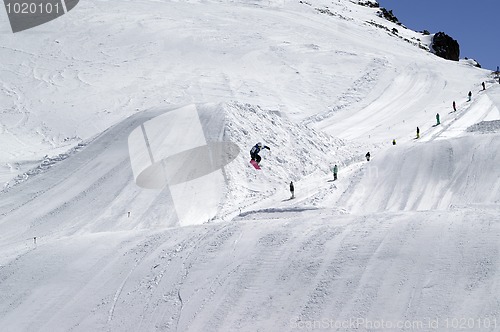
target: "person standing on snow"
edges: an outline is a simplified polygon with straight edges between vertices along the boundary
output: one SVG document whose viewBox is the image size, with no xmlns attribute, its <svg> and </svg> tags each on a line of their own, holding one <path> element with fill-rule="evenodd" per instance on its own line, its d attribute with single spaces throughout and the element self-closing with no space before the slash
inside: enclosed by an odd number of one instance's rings
<svg viewBox="0 0 500 332">
<path fill-rule="evenodd" d="M 270 150 L 271 149 L 267 146 L 263 146 L 261 142 L 259 142 L 253 147 L 252 148 L 250 151 L 251 160 L 255 160 L 258 165 L 260 163 L 261 159 L 260 155 L 258 154 L 261 150 L 262 149 L 266 149 Z"/>
<path fill-rule="evenodd" d="M 370 162 L 370 156 L 371 158 L 370 152 L 367 152 L 367 154 L 365 156 L 368 162 L 369 160 Z"/>
<path fill-rule="evenodd" d="M 338 165 L 337 167 L 336 163 L 332 169 L 333 174 L 334 178 L 334 181 L 337 180 L 338 169 Z"/>
<path fill-rule="evenodd" d="M 472 97 L 472 93 L 473 92 L 469 91 L 468 96 L 469 99 L 467 100 L 470 102 Z"/>
<path fill-rule="evenodd" d="M 396 145 L 396 141 L 397 140 L 393 139 L 392 144 L 395 145 Z"/>
<path fill-rule="evenodd" d="M 483 92 L 485 89 L 485 84 L 483 81 L 482 84 Z"/>
<path fill-rule="evenodd" d="M 419 127 L 417 127 L 416 132 L 416 138 L 419 139 L 420 137 L 420 131 Z"/>
<path fill-rule="evenodd" d="M 437 121 L 436 125 L 440 125 L 440 116 L 438 112 L 436 115 L 436 121 Z"/>
<path fill-rule="evenodd" d="M 456 103 L 457 102 L 453 101 L 453 108 L 455 113 L 457 111 L 456 107 Z"/>
<path fill-rule="evenodd" d="M 294 186 L 292 180 L 290 183 L 290 187 L 291 197 L 290 199 L 293 199 L 294 197 Z"/>
</svg>

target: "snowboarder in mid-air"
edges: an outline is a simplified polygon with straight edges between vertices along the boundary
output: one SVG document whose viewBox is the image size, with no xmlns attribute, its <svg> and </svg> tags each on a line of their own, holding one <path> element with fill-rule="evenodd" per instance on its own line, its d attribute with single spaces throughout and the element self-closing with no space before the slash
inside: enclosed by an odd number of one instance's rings
<svg viewBox="0 0 500 332">
<path fill-rule="evenodd" d="M 290 183 L 290 187 L 291 197 L 290 199 L 293 199 L 294 197 L 294 186 L 292 180 Z"/>
<path fill-rule="evenodd" d="M 253 167 L 258 168 L 259 164 L 261 160 L 259 153 L 261 150 L 262 149 L 266 149 L 270 150 L 270 148 L 269 147 L 264 145 L 260 142 L 253 146 L 252 149 L 250 151 L 251 160 L 250 162 L 255 166 Z"/>
</svg>

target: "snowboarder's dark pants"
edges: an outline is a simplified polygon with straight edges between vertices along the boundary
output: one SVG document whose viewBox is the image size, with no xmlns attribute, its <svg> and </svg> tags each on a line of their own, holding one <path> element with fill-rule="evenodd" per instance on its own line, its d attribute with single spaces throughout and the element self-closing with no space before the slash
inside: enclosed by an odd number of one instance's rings
<svg viewBox="0 0 500 332">
<path fill-rule="evenodd" d="M 334 180 L 337 180 L 337 173 L 332 174 L 334 175 Z"/>
<path fill-rule="evenodd" d="M 257 161 L 255 162 L 260 163 L 261 159 L 261 157 L 257 154 L 251 154 L 251 159 Z"/>
</svg>

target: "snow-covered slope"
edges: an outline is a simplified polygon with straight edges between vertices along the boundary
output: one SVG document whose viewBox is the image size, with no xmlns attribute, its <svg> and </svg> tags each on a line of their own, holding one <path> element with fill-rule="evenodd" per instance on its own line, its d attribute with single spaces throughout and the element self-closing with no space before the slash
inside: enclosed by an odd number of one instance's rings
<svg viewBox="0 0 500 332">
<path fill-rule="evenodd" d="M 131 239 L 130 234 L 97 233 L 64 238 L 27 249 L 14 261 L 2 268 L 0 312 L 2 326 L 7 331 L 27 330 L 50 331 L 58 330 L 167 331 L 266 331 L 291 330 L 320 323 L 328 330 L 335 330 L 337 324 L 354 319 L 365 320 L 357 326 L 359 330 L 370 330 L 368 321 L 385 321 L 391 324 L 421 324 L 423 330 L 430 330 L 428 320 L 438 320 L 440 331 L 452 326 L 451 319 L 458 317 L 481 319 L 481 324 L 488 320 L 492 331 L 500 310 L 495 294 L 499 292 L 498 276 L 500 231 L 497 210 L 376 214 L 364 217 L 340 216 L 324 210 L 320 213 L 315 211 L 257 214 L 252 219 L 190 227 L 176 228 L 156 234 L 136 233 Z"/>
<path fill-rule="evenodd" d="M 267 331 L 305 329 L 352 330 L 341 323 L 355 319 L 359 330 L 371 330 L 368 322 L 391 322 L 380 329 L 404 329 L 395 324 L 415 324 L 421 330 L 454 328 L 464 320 L 491 332 L 499 328 L 500 177 L 499 158 L 500 84 L 490 73 L 463 62 L 448 62 L 425 51 L 426 37 L 377 17 L 376 10 L 345 0 L 329 1 L 94 1 L 83 1 L 70 13 L 50 23 L 19 34 L 10 34 L 4 24 L 0 52 L 0 142 L 0 179 L 5 185 L 0 194 L 0 325 L 4 331 L 153 331 Z M 190 220 L 181 223 L 170 188 L 144 189 L 135 183 L 129 140 L 131 132 L 167 113 L 187 109 L 197 111 L 206 140 L 232 141 L 242 152 L 220 170 L 223 181 L 202 189 L 219 202 L 209 214 L 193 187 Z M 258 140 L 272 148 L 264 151 L 261 172 L 250 167 L 248 151 Z M 332 182 L 331 165 L 340 165 L 339 180 Z M 296 198 L 291 200 L 287 186 L 293 180 Z M 193 136 L 193 125 L 175 129 Z M 435 113 L 441 114 L 441 125 L 435 125 Z M 417 125 L 421 130 L 421 139 L 414 139 Z M 365 152 L 371 151 L 372 161 L 364 161 Z M 452 100 L 456 100 L 458 111 L 452 112 Z M 467 101 L 468 90 L 473 92 L 472 102 Z"/>
<path fill-rule="evenodd" d="M 253 2 L 85 1 L 65 16 L 35 29 L 16 34 L 9 33 L 6 21 L 2 21 L 0 100 L 2 107 L 0 135 L 4 148 L 0 152 L 1 180 L 6 181 L 30 168 L 45 155 L 54 156 L 66 151 L 79 142 L 88 140 L 114 124 L 139 111 L 152 108 L 195 103 L 238 101 L 286 113 L 295 121 L 314 125 L 335 136 L 354 137 L 348 131 L 354 124 L 360 128 L 356 135 L 377 143 L 404 136 L 407 130 L 432 118 L 437 108 L 448 110 L 453 99 L 460 103 L 473 86 L 478 87 L 486 73 L 463 63 L 447 62 L 419 48 L 417 40 L 425 36 L 399 28 L 401 37 L 372 24 L 384 25 L 390 29 L 397 26 L 376 16 L 376 9 L 363 7 L 347 1 L 279 2 Z M 374 122 L 368 115 L 381 111 L 388 113 Z"/>
<path fill-rule="evenodd" d="M 346 204 L 350 210 L 363 213 L 382 211 L 419 210 L 445 210 L 459 206 L 475 206 L 492 205 L 497 206 L 500 202 L 500 178 L 498 174 L 500 139 L 500 135 L 485 135 L 481 137 L 470 136 L 456 139 L 444 140 L 404 147 L 395 147 L 375 158 L 359 170 L 361 179 L 350 187 L 340 201 L 342 205 Z"/>
<path fill-rule="evenodd" d="M 79 152 L 53 165 L 46 170 L 8 188 L 3 191 L 0 207 L 2 233 L 0 237 L 5 243 L 28 237 L 64 236 L 76 233 L 87 233 L 141 229 L 153 229 L 180 226 L 168 186 L 158 190 L 141 189 L 134 181 L 127 140 L 131 132 L 143 123 L 169 111 L 162 109 L 154 109 L 132 116 L 109 129 L 90 142 Z M 203 211 L 193 215 L 189 224 L 199 224 L 211 219 L 221 219 L 239 213 L 241 209 L 275 193 L 277 186 L 285 184 L 290 180 L 298 180 L 310 174 L 324 174 L 329 171 L 329 157 L 347 161 L 353 154 L 353 147 L 340 140 L 293 123 L 277 114 L 247 105 L 234 103 L 228 104 L 197 105 L 203 124 L 211 130 L 204 133 L 206 137 L 222 136 L 222 140 L 235 142 L 246 153 L 241 153 L 225 169 L 225 187 L 210 188 L 213 195 L 217 190 L 225 194 L 216 213 L 205 220 Z M 250 158 L 246 152 L 246 142 L 263 138 L 274 146 L 263 164 L 264 173 L 258 175 L 248 162 Z"/>
</svg>

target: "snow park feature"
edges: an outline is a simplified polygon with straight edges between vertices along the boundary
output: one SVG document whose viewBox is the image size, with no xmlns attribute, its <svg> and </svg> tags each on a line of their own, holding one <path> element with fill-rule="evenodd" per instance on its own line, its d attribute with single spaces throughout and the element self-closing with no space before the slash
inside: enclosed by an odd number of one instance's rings
<svg viewBox="0 0 500 332">
<path fill-rule="evenodd" d="M 7 16 L 1 19 L 0 88 L 0 321 L 1 331 L 243 331 L 348 330 L 497 331 L 500 327 L 500 167 L 500 87 L 495 76 L 467 60 L 447 61 L 427 51 L 433 38 L 378 17 L 376 5 L 362 6 L 356 1 L 149 1 L 81 1 L 69 15 L 16 34 L 12 33 Z M 249 163 L 249 151 L 259 141 L 273 149 L 261 151 L 263 170 L 256 170 Z M 338 166 L 338 179 L 333 182 L 333 166 Z M 441 124 L 435 127 L 438 112 Z"/>
</svg>

